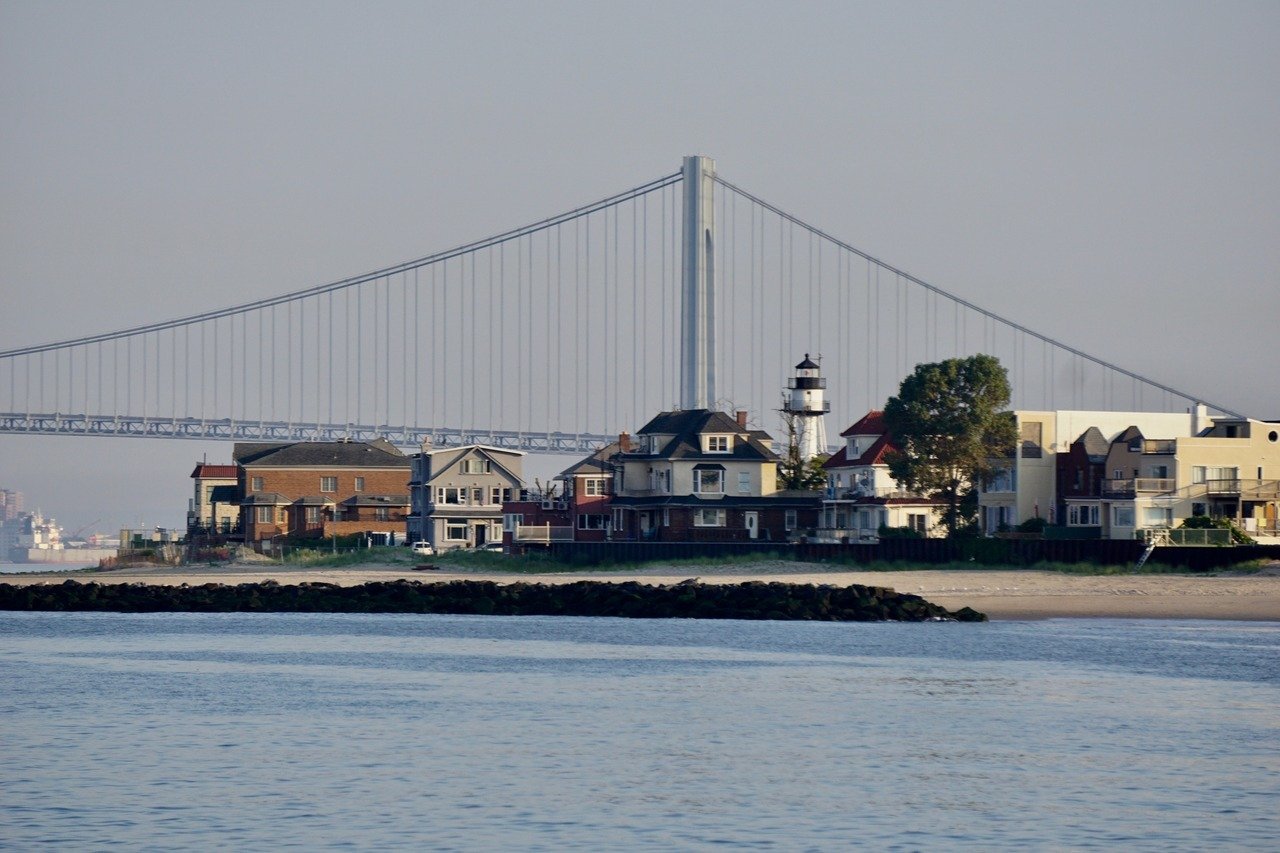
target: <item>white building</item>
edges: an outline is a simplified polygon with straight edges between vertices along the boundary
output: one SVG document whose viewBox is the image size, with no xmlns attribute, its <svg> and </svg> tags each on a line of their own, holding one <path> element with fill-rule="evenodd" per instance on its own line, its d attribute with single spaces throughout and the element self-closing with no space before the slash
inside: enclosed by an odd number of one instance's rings
<svg viewBox="0 0 1280 853">
<path fill-rule="evenodd" d="M 788 381 L 789 394 L 782 410 L 785 416 L 794 419 L 797 441 L 801 458 L 804 462 L 827 453 L 827 440 L 824 415 L 830 411 L 830 404 L 825 399 L 826 380 L 821 378 L 819 365 L 811 360 L 807 352 L 803 361 L 796 365 L 795 376 Z"/>
</svg>

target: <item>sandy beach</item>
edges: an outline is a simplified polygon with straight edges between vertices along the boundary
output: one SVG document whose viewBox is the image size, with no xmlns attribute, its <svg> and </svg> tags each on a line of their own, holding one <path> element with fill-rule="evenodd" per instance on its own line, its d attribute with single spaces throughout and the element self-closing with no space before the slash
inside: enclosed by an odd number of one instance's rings
<svg viewBox="0 0 1280 853">
<path fill-rule="evenodd" d="M 762 560 L 752 564 L 690 567 L 655 564 L 639 569 L 532 574 L 444 569 L 417 572 L 412 565 L 372 564 L 338 568 L 304 568 L 266 564 L 244 564 L 205 568 L 193 567 L 127 568 L 95 572 L 21 574 L 0 576 L 2 583 L 59 583 L 70 577 L 83 582 L 177 585 L 210 583 L 237 584 L 271 579 L 283 584 L 319 582 L 347 585 L 403 578 L 438 581 L 464 579 L 516 582 L 565 583 L 582 580 L 668 584 L 695 577 L 706 583 L 739 583 L 752 580 L 818 584 L 879 586 L 914 594 L 953 610 L 967 605 L 999 621 L 1067 617 L 1177 619 L 1280 620 L 1280 562 L 1253 574 L 1183 575 L 1121 575 L 1089 576 L 1027 570 L 929 570 L 882 572 L 835 570 L 828 564 Z"/>
</svg>

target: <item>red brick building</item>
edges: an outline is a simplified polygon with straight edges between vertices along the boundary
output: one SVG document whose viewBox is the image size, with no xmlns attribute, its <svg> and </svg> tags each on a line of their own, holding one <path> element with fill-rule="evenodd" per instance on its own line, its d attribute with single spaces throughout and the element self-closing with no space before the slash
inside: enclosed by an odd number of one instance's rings
<svg viewBox="0 0 1280 853">
<path fill-rule="evenodd" d="M 237 495 L 241 509 L 240 524 L 247 544 L 285 536 L 292 538 L 341 536 L 359 533 L 376 534 L 389 540 L 404 538 L 409 506 L 410 459 L 387 441 L 377 440 L 370 442 L 306 442 L 283 444 L 236 443 L 232 456 L 237 470 Z"/>
</svg>

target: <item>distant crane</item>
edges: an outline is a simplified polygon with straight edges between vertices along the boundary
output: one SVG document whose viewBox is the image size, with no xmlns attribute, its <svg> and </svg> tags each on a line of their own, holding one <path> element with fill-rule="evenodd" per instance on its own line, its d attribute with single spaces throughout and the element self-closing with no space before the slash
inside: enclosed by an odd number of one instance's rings
<svg viewBox="0 0 1280 853">
<path fill-rule="evenodd" d="M 77 540 L 83 532 L 93 527 L 101 521 L 101 519 L 95 519 L 95 520 L 77 529 L 65 538 L 68 540 Z"/>
</svg>

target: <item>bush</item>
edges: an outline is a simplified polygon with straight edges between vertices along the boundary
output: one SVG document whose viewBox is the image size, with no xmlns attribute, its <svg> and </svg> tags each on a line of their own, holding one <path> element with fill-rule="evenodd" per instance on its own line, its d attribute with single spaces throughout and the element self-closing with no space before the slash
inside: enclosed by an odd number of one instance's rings
<svg viewBox="0 0 1280 853">
<path fill-rule="evenodd" d="M 925 538 L 924 535 L 910 527 L 890 527 L 882 524 L 878 529 L 878 536 L 883 539 L 920 539 Z"/>
<path fill-rule="evenodd" d="M 1027 519 L 1017 526 L 1017 531 L 1027 533 L 1038 533 L 1042 534 L 1048 525 L 1047 519 L 1037 517 Z"/>
</svg>

